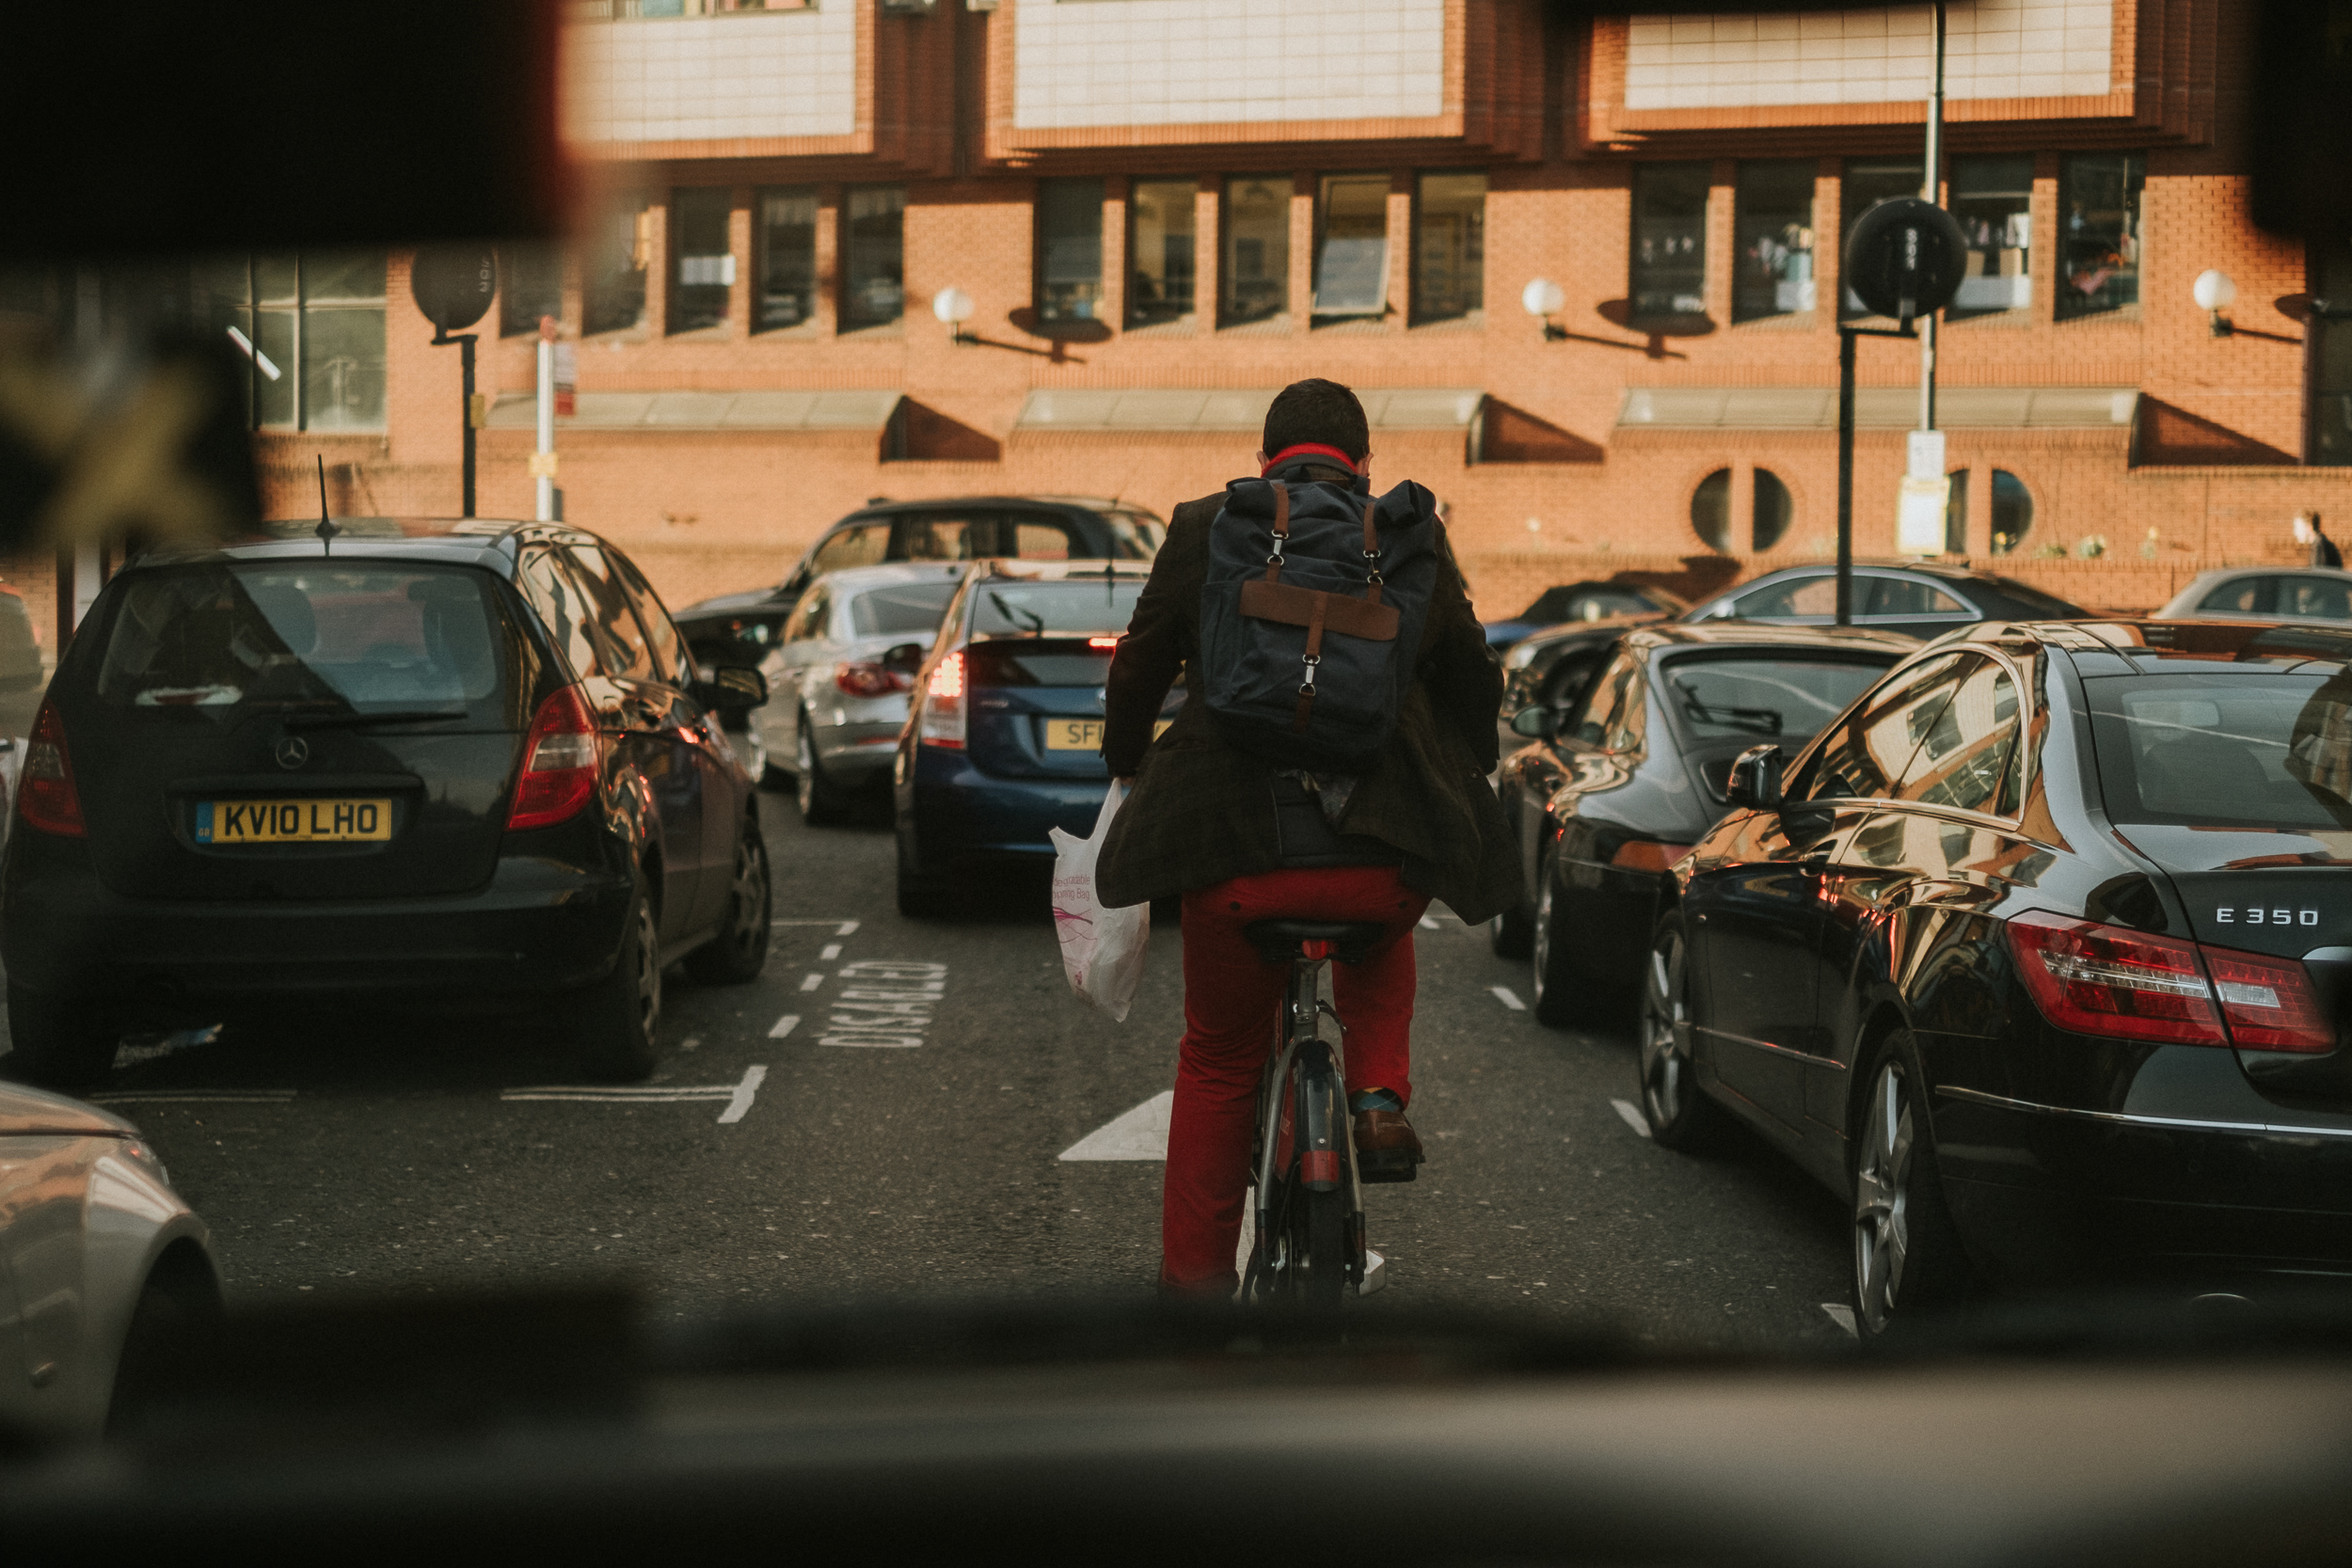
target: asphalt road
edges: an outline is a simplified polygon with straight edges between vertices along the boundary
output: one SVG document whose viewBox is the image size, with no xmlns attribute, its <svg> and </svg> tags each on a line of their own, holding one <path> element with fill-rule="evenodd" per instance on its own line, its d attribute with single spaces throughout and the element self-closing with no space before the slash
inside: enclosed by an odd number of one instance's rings
<svg viewBox="0 0 2352 1568">
<path fill-rule="evenodd" d="M 903 921 L 892 906 L 892 839 L 882 826 L 810 830 L 773 794 L 762 802 L 779 881 L 774 949 L 765 976 L 751 987 L 706 990 L 671 974 L 661 1069 L 642 1090 L 585 1084 L 557 1037 L 526 1029 L 367 1022 L 127 1042 L 104 1099 L 139 1123 L 214 1231 L 231 1300 L 627 1277 L 677 1316 L 815 1294 L 1150 1289 L 1155 1267 L 1160 1165 L 1154 1159 L 1062 1160 L 1062 1152 L 1168 1088 L 1181 1024 L 1180 935 L 1170 921 L 1155 931 L 1142 996 L 1123 1025 L 1099 1018 L 1066 990 L 1040 880 L 1005 887 L 987 909 L 953 924 Z M 1417 1183 L 1369 1189 L 1372 1244 L 1389 1258 L 1389 1287 L 1355 1310 L 1415 1302 L 1566 1317 L 1605 1316 L 1670 1345 L 1777 1349 L 1843 1338 L 1825 1304 L 1845 1301 L 1846 1223 L 1831 1196 L 1750 1140 L 1704 1161 L 1661 1150 L 1634 1131 L 1630 1038 L 1552 1031 L 1523 1010 L 1527 966 L 1493 957 L 1485 934 L 1438 911 L 1420 935 L 1414 1119 L 1432 1153 Z M 901 1005 L 897 1034 L 836 1028 L 830 1008 L 854 992 Z"/>
</svg>

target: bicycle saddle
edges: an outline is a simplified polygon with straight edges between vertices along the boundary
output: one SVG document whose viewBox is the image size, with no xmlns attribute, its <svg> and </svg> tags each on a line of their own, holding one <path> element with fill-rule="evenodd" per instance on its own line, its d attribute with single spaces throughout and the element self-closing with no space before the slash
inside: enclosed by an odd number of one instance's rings
<svg viewBox="0 0 2352 1568">
<path fill-rule="evenodd" d="M 1258 951 L 1265 962 L 1286 962 L 1295 956 L 1301 942 L 1327 942 L 1333 944 L 1340 962 L 1359 963 L 1371 948 L 1384 937 L 1387 928 L 1376 923 L 1342 922 L 1289 917 L 1279 917 L 1255 921 L 1245 927 L 1244 936 Z"/>
</svg>

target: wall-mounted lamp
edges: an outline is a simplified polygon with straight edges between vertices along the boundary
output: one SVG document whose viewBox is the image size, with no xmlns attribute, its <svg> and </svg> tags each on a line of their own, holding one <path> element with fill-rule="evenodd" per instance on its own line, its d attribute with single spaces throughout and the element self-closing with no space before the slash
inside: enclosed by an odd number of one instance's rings
<svg viewBox="0 0 2352 1568">
<path fill-rule="evenodd" d="M 1565 328 L 1550 319 L 1560 313 L 1565 306 L 1565 293 L 1561 286 L 1546 278 L 1538 277 L 1530 281 L 1522 291 L 1521 303 L 1526 311 L 1543 322 L 1544 335 L 1547 341 L 1562 341 L 1567 336 Z"/>
<path fill-rule="evenodd" d="M 2209 312 L 2209 333 L 2214 337 L 2228 337 L 2235 332 L 2234 325 L 2221 312 L 2233 302 L 2236 291 L 2233 280 L 2225 273 L 2210 269 L 2198 276 L 2193 286 L 2193 296 L 2198 307 Z"/>
<path fill-rule="evenodd" d="M 952 286 L 937 292 L 930 305 L 934 315 L 942 323 L 951 327 L 953 341 L 961 344 L 976 341 L 963 329 L 963 325 L 974 314 L 975 305 L 970 295 Z"/>
</svg>

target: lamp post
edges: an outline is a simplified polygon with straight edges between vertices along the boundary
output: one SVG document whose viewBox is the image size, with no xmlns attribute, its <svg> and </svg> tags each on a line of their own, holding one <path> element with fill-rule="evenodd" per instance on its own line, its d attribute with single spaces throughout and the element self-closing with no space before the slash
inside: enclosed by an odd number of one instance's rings
<svg viewBox="0 0 2352 1568">
<path fill-rule="evenodd" d="M 938 291 L 931 303 L 932 312 L 937 320 L 950 326 L 953 341 L 961 344 L 972 341 L 962 326 L 975 313 L 975 304 L 971 296 L 961 289 L 951 286 Z"/>
<path fill-rule="evenodd" d="M 2232 336 L 2235 330 L 2233 323 L 2221 312 L 2234 301 L 2236 290 L 2233 280 L 2225 273 L 2210 269 L 2201 274 L 2194 282 L 2192 292 L 2194 299 L 2199 308 L 2209 312 L 2209 334 L 2217 338 Z"/>
<path fill-rule="evenodd" d="M 1521 302 L 1525 311 L 1542 322 L 1546 341 L 1555 341 L 1565 337 L 1565 329 L 1550 319 L 1561 312 L 1565 306 L 1565 292 L 1559 284 L 1540 277 L 1528 282 L 1522 292 Z"/>
</svg>

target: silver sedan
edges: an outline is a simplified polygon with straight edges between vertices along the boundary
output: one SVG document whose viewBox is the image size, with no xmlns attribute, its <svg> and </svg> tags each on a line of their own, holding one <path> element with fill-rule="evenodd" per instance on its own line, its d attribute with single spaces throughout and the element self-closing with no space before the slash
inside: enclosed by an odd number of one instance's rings
<svg viewBox="0 0 2352 1568">
<path fill-rule="evenodd" d="M 850 813 L 860 795 L 883 785 L 909 707 L 914 674 L 930 645 L 946 605 L 961 582 L 966 562 L 901 563 L 840 569 L 812 581 L 762 665 L 771 698 L 751 719 L 772 770 L 793 775 L 803 816 L 813 823 L 839 820 Z"/>
<path fill-rule="evenodd" d="M 2159 620 L 2283 620 L 2337 626 L 2352 626 L 2352 571 L 2269 566 L 2217 569 L 2201 573 L 2153 616 Z"/>
<path fill-rule="evenodd" d="M 119 1400 L 135 1397 L 144 1370 L 175 1330 L 217 1310 L 219 1291 L 206 1226 L 170 1187 L 164 1168 L 129 1122 L 86 1102 L 0 1082 L 0 1432 L 45 1442 L 101 1436 Z"/>
</svg>

